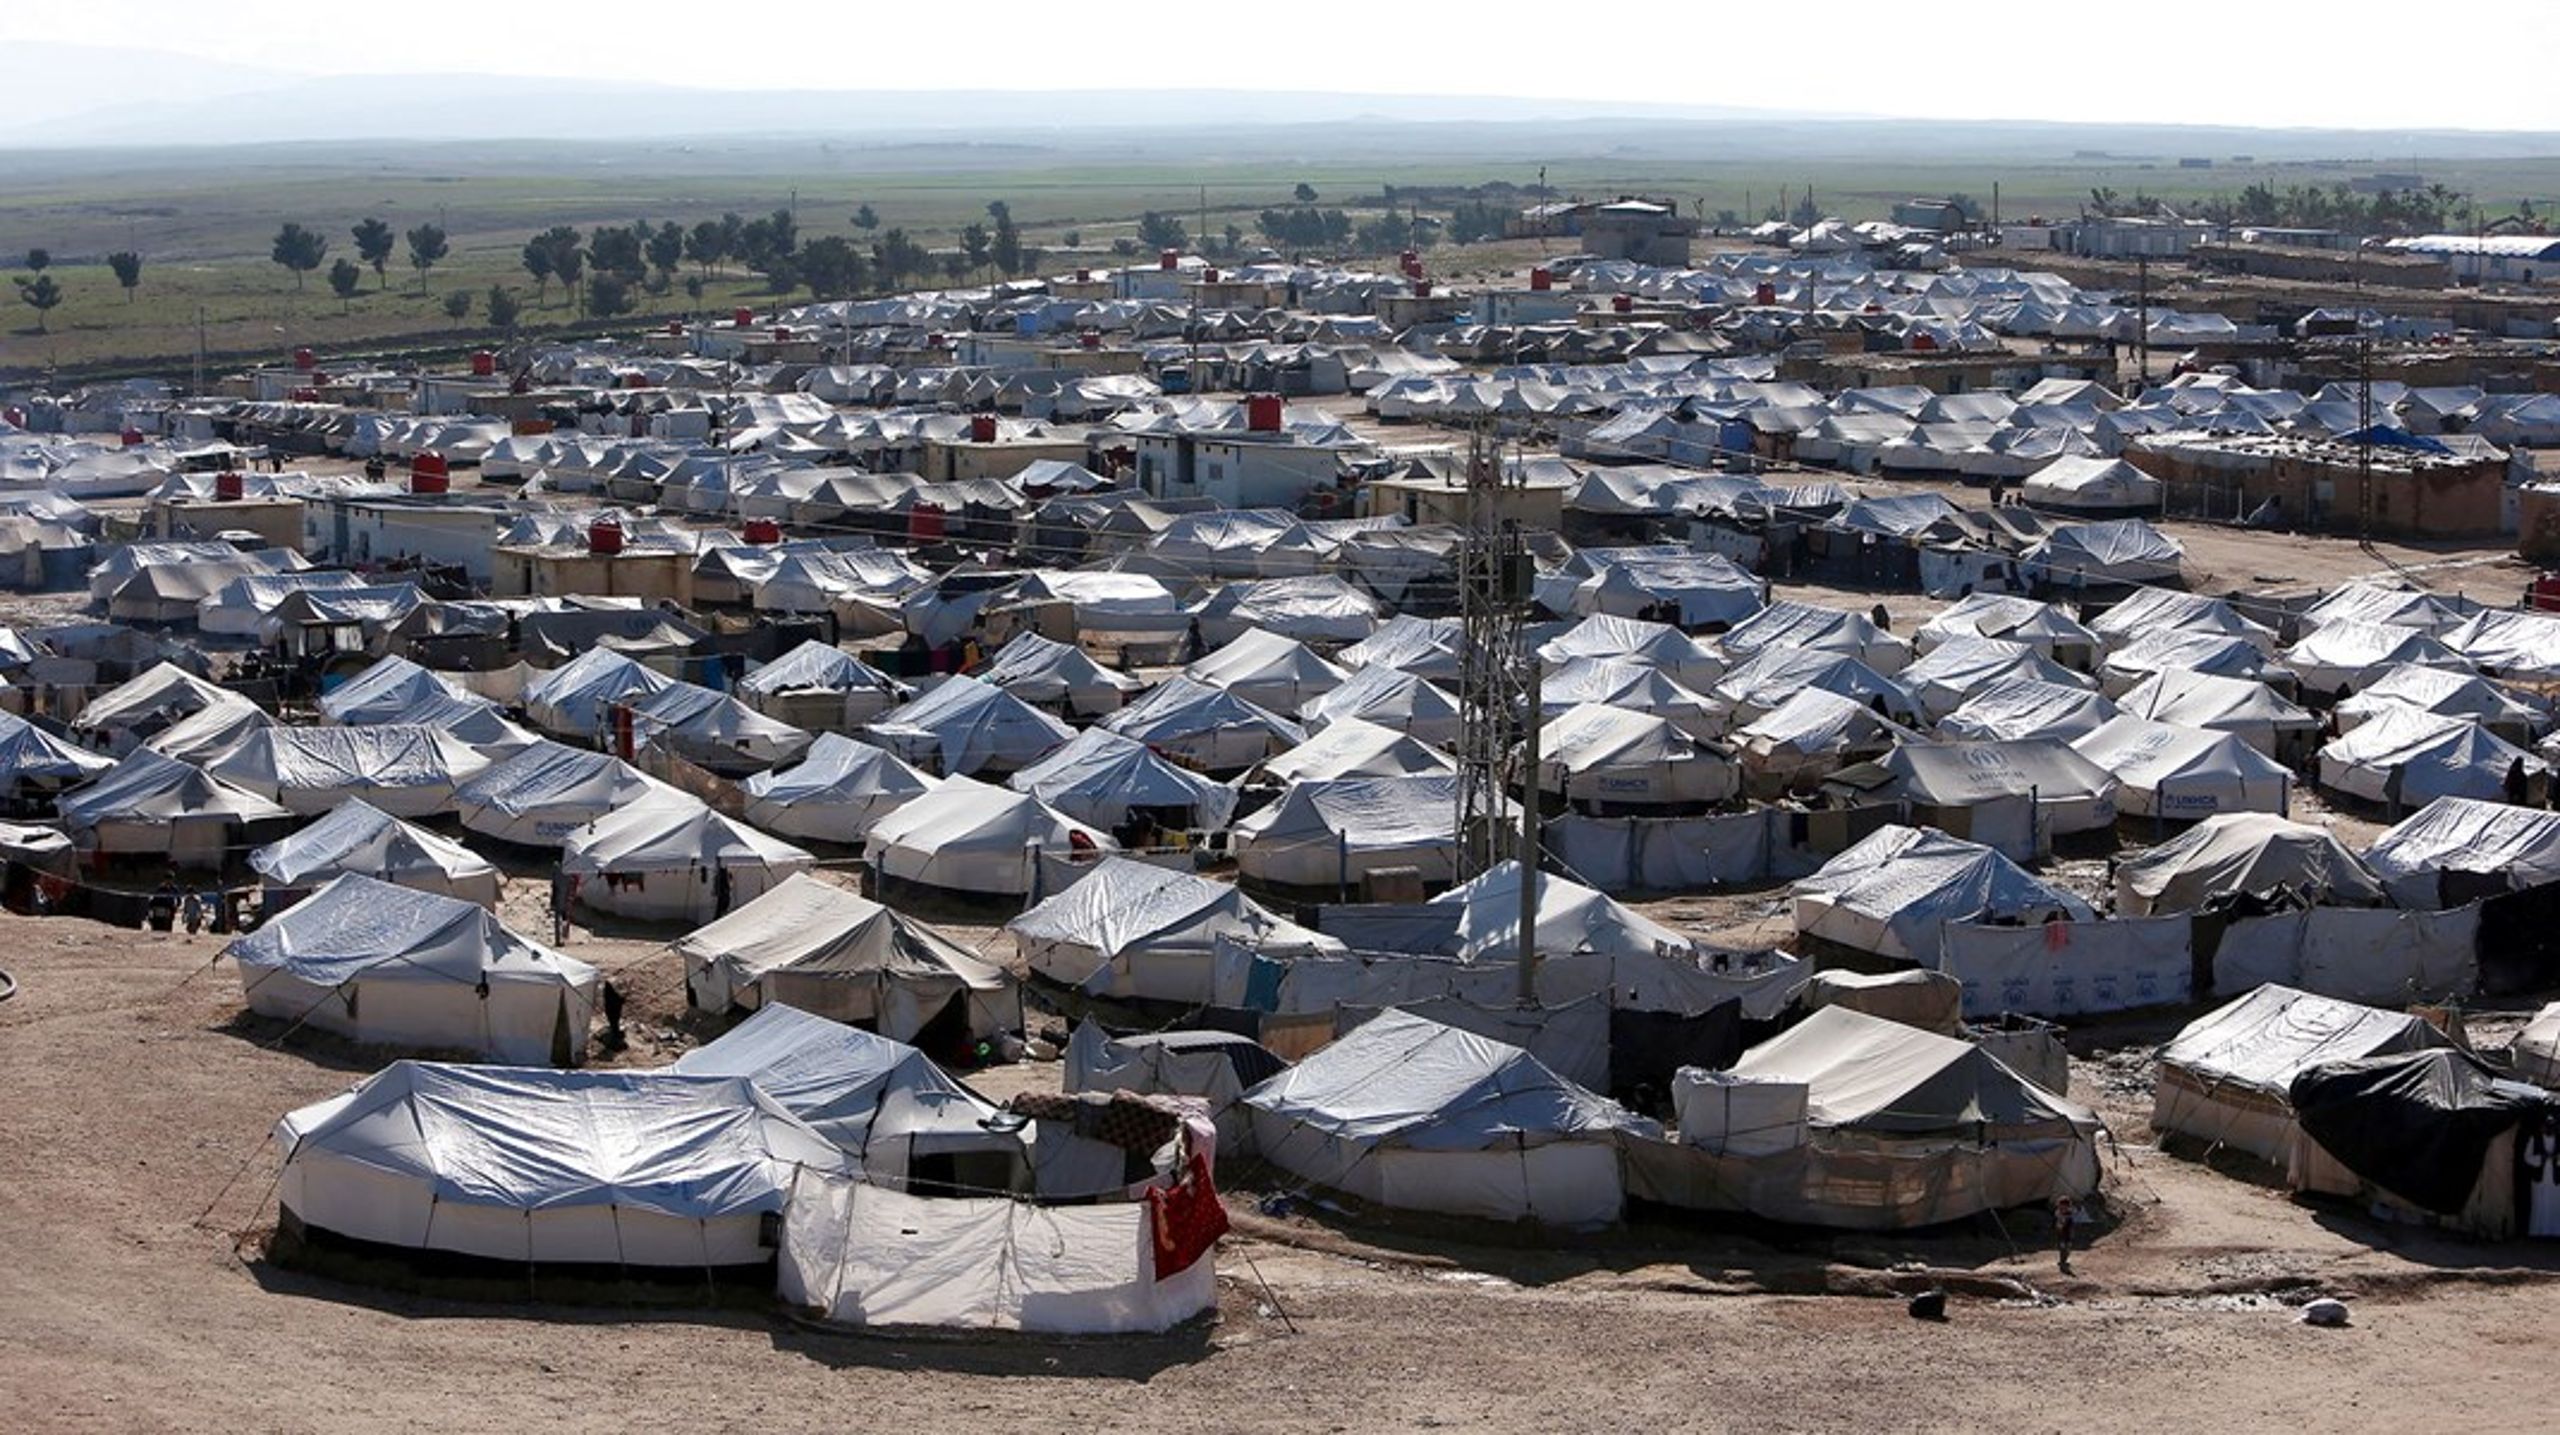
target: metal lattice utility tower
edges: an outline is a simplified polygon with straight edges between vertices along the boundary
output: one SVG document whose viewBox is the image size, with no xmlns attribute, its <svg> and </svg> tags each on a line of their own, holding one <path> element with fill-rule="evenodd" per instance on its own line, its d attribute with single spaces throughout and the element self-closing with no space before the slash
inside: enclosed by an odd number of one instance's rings
<svg viewBox="0 0 2560 1435">
<path fill-rule="evenodd" d="M 1540 676 L 1535 654 L 1527 646 L 1524 623 L 1533 595 L 1534 565 L 1512 499 L 1526 484 L 1522 470 L 1504 464 L 1490 433 L 1480 427 L 1470 438 L 1466 464 L 1466 530 L 1459 551 L 1459 585 L 1463 627 L 1457 828 L 1462 879 L 1471 879 L 1510 858 L 1518 858 L 1522 875 L 1518 963 L 1523 1004 L 1534 999 L 1534 918 L 1539 864 L 1535 775 L 1538 759 Z"/>
</svg>

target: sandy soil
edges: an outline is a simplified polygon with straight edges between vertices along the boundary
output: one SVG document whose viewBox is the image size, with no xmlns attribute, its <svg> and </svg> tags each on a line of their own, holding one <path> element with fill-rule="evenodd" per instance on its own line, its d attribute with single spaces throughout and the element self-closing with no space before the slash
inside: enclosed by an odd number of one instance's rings
<svg viewBox="0 0 2560 1435">
<path fill-rule="evenodd" d="M 2093 1051 L 2077 1078 L 2123 1139 L 2111 1184 L 2120 1222 L 2059 1279 L 2029 1217 L 1921 1237 L 1769 1237 L 1699 1224 L 1646 1222 L 1604 1239 L 1546 1244 L 1434 1222 L 1384 1226 L 1254 1215 L 1249 1188 L 1233 1202 L 1244 1230 L 1222 1255 L 1227 1295 L 1215 1327 L 1166 1339 L 1094 1344 L 1009 1339 L 910 1341 L 815 1333 L 765 1314 L 468 1304 L 383 1293 L 273 1267 L 260 1258 L 276 1164 L 263 1136 L 279 1113 L 343 1088 L 383 1058 L 241 1016 L 235 974 L 208 966 L 214 939 L 148 936 L 68 920 L 0 919 L 0 959 L 24 986 L 0 1011 L 0 1149 L 11 1153 L 0 1209 L 11 1258 L 0 1266 L 0 1428 L 12 1430 L 691 1429 L 719 1424 L 778 1430 L 911 1426 L 1323 1429 L 1448 1426 L 1552 1429 L 2110 1428 L 2188 1423 L 2209 1429 L 2546 1428 L 2553 1257 L 2385 1230 L 2148 1148 L 2141 1061 Z M 572 950 L 623 972 L 635 995 L 636 1062 L 661 1062 L 690 1040 L 653 941 L 579 937 Z M 2356 1328 L 2315 1332 L 2279 1301 L 2316 1289 L 2353 1298 Z M 1956 1292 L 1948 1324 L 1914 1323 L 1892 1295 L 1937 1280 Z M 989 1073 L 991 1090 L 1055 1082 L 1054 1065 Z M 2108 1036 L 2129 1049 L 2158 1039 L 2157 1024 Z"/>
</svg>

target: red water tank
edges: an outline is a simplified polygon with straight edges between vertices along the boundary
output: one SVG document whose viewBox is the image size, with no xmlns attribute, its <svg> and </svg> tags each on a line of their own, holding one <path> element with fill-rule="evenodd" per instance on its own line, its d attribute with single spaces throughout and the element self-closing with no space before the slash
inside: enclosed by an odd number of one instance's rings
<svg viewBox="0 0 2560 1435">
<path fill-rule="evenodd" d="M 1257 393 L 1246 396 L 1248 430 L 1260 433 L 1276 433 L 1282 430 L 1284 409 L 1282 396 L 1269 393 Z"/>
<path fill-rule="evenodd" d="M 1082 348 L 1088 350 L 1099 350 L 1102 345 L 1102 334 L 1095 330 L 1084 330 L 1079 335 L 1079 343 Z"/>
<path fill-rule="evenodd" d="M 1762 282 L 1755 287 L 1753 304 L 1764 307 L 1774 306 L 1777 301 L 1775 285 L 1769 282 Z"/>
<path fill-rule="evenodd" d="M 733 327 L 741 328 L 753 327 L 754 322 L 754 314 L 752 309 L 742 307 L 733 309 L 732 318 Z"/>
<path fill-rule="evenodd" d="M 681 336 L 684 331 L 684 322 L 679 319 L 672 319 L 667 322 L 665 331 L 668 336 Z"/>
<path fill-rule="evenodd" d="M 636 727 L 634 709 L 627 703 L 615 703 L 610 710 L 613 739 L 616 754 L 625 761 L 631 760 L 636 750 Z"/>
<path fill-rule="evenodd" d="M 319 391 L 312 387 L 300 387 L 290 390 L 288 397 L 289 402 L 304 403 L 315 403 L 319 401 Z"/>
<path fill-rule="evenodd" d="M 432 470 L 422 462 L 412 468 L 408 484 L 408 491 L 413 494 L 433 495 L 449 493 L 450 483 L 449 476 L 440 462 Z"/>
<path fill-rule="evenodd" d="M 0 421 L 13 428 L 25 428 L 27 420 L 26 413 L 21 407 L 11 406 L 0 410 Z"/>
<path fill-rule="evenodd" d="M 1530 269 L 1529 286 L 1533 292 L 1550 292 L 1553 285 L 1553 276 L 1549 269 L 1542 266 Z"/>
<path fill-rule="evenodd" d="M 982 444 L 995 443 L 998 437 L 998 419 L 994 413 L 978 413 L 970 415 L 969 442 Z"/>
<path fill-rule="evenodd" d="M 1091 282 L 1091 272 L 1089 268 L 1079 267 L 1075 272 L 1075 282 L 1081 284 Z"/>
<path fill-rule="evenodd" d="M 624 532 L 619 520 L 611 518 L 602 518 L 592 521 L 588 530 L 589 552 L 601 556 L 616 556 L 624 550 Z"/>
<path fill-rule="evenodd" d="M 1421 260 L 1418 251 L 1408 249 L 1399 255 L 1399 264 L 1403 273 L 1410 277 L 1417 276 L 1422 272 Z"/>
<path fill-rule="evenodd" d="M 314 369 L 309 374 L 313 394 L 316 400 L 318 387 L 330 383 L 330 377 L 326 372 Z"/>
<path fill-rule="evenodd" d="M 771 518 L 760 517 L 747 519 L 743 529 L 744 541 L 751 545 L 767 545 L 778 544 L 782 538 L 782 531 L 779 522 Z"/>
<path fill-rule="evenodd" d="M 244 497 L 244 479 L 242 474 L 234 469 L 217 472 L 215 479 L 215 497 L 217 501 L 238 501 Z"/>
<path fill-rule="evenodd" d="M 1214 284 L 1220 282 L 1220 271 L 1212 266 L 1202 270 L 1202 283 Z"/>
<path fill-rule="evenodd" d="M 1178 268 L 1179 263 L 1180 251 L 1175 248 L 1168 247 L 1160 250 L 1159 261 L 1161 270 L 1170 271 Z"/>
<path fill-rule="evenodd" d="M 496 371 L 496 356 L 492 351 L 473 351 L 470 357 L 471 372 L 474 377 L 492 377 Z"/>
<path fill-rule="evenodd" d="M 1936 351 L 1938 344 L 1933 335 L 1924 331 L 1913 334 L 1909 346 L 1911 350 L 1918 352 Z"/>
<path fill-rule="evenodd" d="M 1430 298 L 1432 293 L 1432 283 L 1426 278 L 1414 278 L 1411 283 L 1412 295 L 1417 298 Z"/>
<path fill-rule="evenodd" d="M 620 387 L 627 389 L 638 389 L 652 386 L 647 375 L 640 372 L 627 372 L 621 376 Z"/>
<path fill-rule="evenodd" d="M 1634 307 L 1634 296 L 1629 294 L 1622 293 L 1612 296 L 1611 306 L 1614 312 L 1622 314 L 1631 313 Z"/>
<path fill-rule="evenodd" d="M 910 511 L 908 529 L 909 541 L 915 545 L 925 545 L 939 542 L 944 538 L 946 529 L 946 514 L 940 506 L 929 503 L 918 503 Z"/>
<path fill-rule="evenodd" d="M 771 328 L 771 337 L 778 341 L 791 341 L 794 336 L 793 330 L 786 326 L 776 325 Z"/>
<path fill-rule="evenodd" d="M 429 476 L 441 479 L 449 477 L 450 469 L 448 461 L 443 455 L 432 452 L 420 452 L 411 459 L 411 470 L 414 475 Z"/>
<path fill-rule="evenodd" d="M 120 431 L 120 444 L 124 447 L 140 446 L 146 441 L 145 436 L 138 428 L 127 426 Z"/>
<path fill-rule="evenodd" d="M 293 356 L 293 366 L 298 370 L 308 371 L 316 366 L 316 357 L 314 351 L 306 346 L 295 350 Z"/>
</svg>

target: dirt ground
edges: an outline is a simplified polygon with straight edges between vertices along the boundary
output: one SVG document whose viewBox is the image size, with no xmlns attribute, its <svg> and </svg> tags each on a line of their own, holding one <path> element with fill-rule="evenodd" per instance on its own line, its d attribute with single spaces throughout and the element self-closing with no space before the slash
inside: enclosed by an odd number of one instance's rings
<svg viewBox="0 0 2560 1435">
<path fill-rule="evenodd" d="M 208 964 L 216 939 L 138 934 L 68 919 L 0 918 L 0 959 L 23 989 L 0 1007 L 0 1223 L 10 1257 L 0 1264 L 0 1429 L 281 1431 L 955 1428 L 1276 1429 L 2037 1429 L 2188 1425 L 2206 1429 L 2547 1428 L 2554 1253 L 2476 1246 L 2383 1227 L 2151 1149 L 2140 1051 L 2160 1025 L 2108 1033 L 2074 1080 L 2114 1125 L 2110 1206 L 2117 1220 L 2061 1279 L 2032 1217 L 1916 1237 L 1792 1237 L 1656 1219 L 1604 1238 L 1532 1242 L 1505 1231 L 1256 1215 L 1247 1168 L 1231 1201 L 1242 1227 L 1220 1257 L 1226 1296 L 1214 1327 L 1161 1339 L 1087 1343 L 1018 1339 L 902 1340 L 815 1332 L 757 1311 L 632 1312 L 399 1296 L 274 1267 L 259 1257 L 277 1164 L 263 1137 L 278 1114 L 346 1087 L 384 1057 L 242 1017 L 235 972 Z M 663 1062 L 687 1043 L 671 961 L 650 941 L 577 937 L 571 951 L 622 973 L 634 993 L 635 1064 Z M 2286 1302 L 2317 1290 L 2351 1299 L 2353 1329 L 2303 1327 Z M 1897 1294 L 1934 1282 L 1954 1293 L 1945 1325 L 1911 1321 Z M 987 1073 L 990 1092 L 1055 1083 L 1054 1064 Z"/>
</svg>

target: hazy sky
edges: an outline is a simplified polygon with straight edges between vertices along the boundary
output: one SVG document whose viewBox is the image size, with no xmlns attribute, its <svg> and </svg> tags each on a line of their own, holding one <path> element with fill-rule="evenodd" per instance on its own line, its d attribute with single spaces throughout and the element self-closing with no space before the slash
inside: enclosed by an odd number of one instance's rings
<svg viewBox="0 0 2560 1435">
<path fill-rule="evenodd" d="M 2135 7 L 2092 0 L 1953 9 L 1875 0 L 1734 4 L 1708 0 L 1608 0 L 1592 6 L 1511 0 L 1465 6 L 1298 0 L 1263 7 L 887 0 L 766 0 L 738 6 L 644 0 L 561 6 L 479 0 L 316 6 L 305 0 L 82 0 L 20 17 L 25 39 L 161 50 L 237 64 L 316 73 L 485 72 L 719 87 L 1112 89 L 1146 80 L 1165 87 L 1493 95 L 1593 101 L 1627 100 L 1938 117 L 2218 123 L 2269 126 L 2560 130 L 2560 5 L 2551 0 L 2471 0 L 2452 6 L 2348 0 L 2230 0 L 2218 5 Z"/>
</svg>

